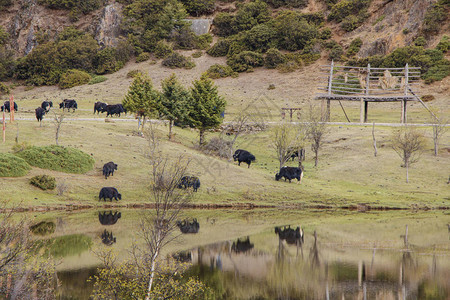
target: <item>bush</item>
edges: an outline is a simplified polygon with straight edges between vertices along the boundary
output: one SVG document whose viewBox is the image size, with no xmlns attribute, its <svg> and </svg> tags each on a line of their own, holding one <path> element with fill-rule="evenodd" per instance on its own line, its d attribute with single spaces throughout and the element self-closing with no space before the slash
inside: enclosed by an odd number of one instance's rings
<svg viewBox="0 0 450 300">
<path fill-rule="evenodd" d="M 222 78 L 230 76 L 235 76 L 235 73 L 231 67 L 229 66 L 222 65 L 218 64 L 213 64 L 215 65 L 210 66 L 206 72 L 206 74 L 209 78 L 214 79 Z"/>
<path fill-rule="evenodd" d="M 173 41 L 174 45 L 174 49 L 179 49 L 190 50 L 196 48 L 197 44 L 197 37 L 193 31 L 187 26 L 185 26 L 181 28 L 172 32 L 170 36 L 170 40 Z"/>
<path fill-rule="evenodd" d="M 35 186 L 43 190 L 53 190 L 56 186 L 56 181 L 54 177 L 46 175 L 39 175 L 32 177 L 30 180 L 30 184 Z"/>
<path fill-rule="evenodd" d="M 213 40 L 213 39 L 212 35 L 208 34 L 204 34 L 197 36 L 196 48 L 204 50 L 208 49 Z"/>
<path fill-rule="evenodd" d="M 316 25 L 310 24 L 305 18 L 303 14 L 297 12 L 291 11 L 285 11 L 275 18 L 274 22 L 274 26 L 277 31 L 277 37 L 279 49 L 283 49 L 291 51 L 301 50 L 313 40 L 320 36 Z"/>
<path fill-rule="evenodd" d="M 292 60 L 289 60 L 282 64 L 280 64 L 277 66 L 277 70 L 281 73 L 287 73 L 292 72 L 298 69 L 300 66 L 298 63 Z"/>
<path fill-rule="evenodd" d="M 329 53 L 329 59 L 332 60 L 339 60 L 341 59 L 344 52 L 342 46 L 338 45 L 333 46 Z"/>
<path fill-rule="evenodd" d="M 227 39 L 222 39 L 217 42 L 205 52 L 211 56 L 216 57 L 226 56 L 229 50 L 230 44 L 231 44 L 231 40 Z"/>
<path fill-rule="evenodd" d="M 18 177 L 26 175 L 31 168 L 29 164 L 23 159 L 16 156 L 12 154 L 6 153 L 0 153 L 0 177 Z"/>
<path fill-rule="evenodd" d="M 425 83 L 429 84 L 435 81 L 439 81 L 450 75 L 450 61 L 446 60 L 442 60 L 441 62 L 430 68 L 429 69 L 426 73 L 422 75 L 422 79 L 424 79 Z"/>
<path fill-rule="evenodd" d="M 272 69 L 277 67 L 277 66 L 286 62 L 286 56 L 283 54 L 277 49 L 272 48 L 267 51 L 264 60 L 264 64 L 266 68 Z"/>
<path fill-rule="evenodd" d="M 72 10 L 72 12 L 80 12 L 86 14 L 103 6 L 107 2 L 104 0 L 84 0 L 80 1 L 66 0 L 38 0 L 38 3 L 46 6 L 53 9 L 61 9 Z"/>
<path fill-rule="evenodd" d="M 150 57 L 150 53 L 146 52 L 144 52 L 140 54 L 136 57 L 136 63 L 138 63 L 149 60 L 151 56 Z"/>
<path fill-rule="evenodd" d="M 218 13 L 216 17 L 214 18 L 213 23 L 213 33 L 217 35 L 218 36 L 224 37 L 232 35 L 236 33 L 234 29 L 234 16 L 228 13 Z"/>
<path fill-rule="evenodd" d="M 124 66 L 125 62 L 121 61 L 118 57 L 117 49 L 110 47 L 108 47 L 101 50 L 96 54 L 94 59 L 95 71 L 98 74 L 107 74 L 116 72 Z"/>
<path fill-rule="evenodd" d="M 275 8 L 283 7 L 302 8 L 306 7 L 307 5 L 307 0 L 262 0 Z"/>
<path fill-rule="evenodd" d="M 355 16 L 362 13 L 362 12 L 366 11 L 370 4 L 371 0 L 343 0 L 333 5 L 333 6 L 327 20 L 334 20 L 340 22 L 345 18 L 352 15 Z"/>
<path fill-rule="evenodd" d="M 42 221 L 29 227 L 31 232 L 36 235 L 44 236 L 46 235 L 53 234 L 56 228 L 56 224 L 54 222 L 50 222 Z"/>
<path fill-rule="evenodd" d="M 9 94 L 10 92 L 10 88 L 5 84 L 1 82 L 0 83 L 0 95 L 3 94 Z"/>
<path fill-rule="evenodd" d="M 269 10 L 267 4 L 259 0 L 255 0 L 257 1 L 247 3 L 239 10 L 234 18 L 234 23 L 232 24 L 235 32 L 238 32 L 248 30 L 257 25 L 267 22 L 271 19 Z"/>
<path fill-rule="evenodd" d="M 221 138 L 214 137 L 205 145 L 204 146 L 202 150 L 208 154 L 209 155 L 216 155 L 220 157 L 227 158 L 229 158 L 231 153 L 232 153 L 232 145 L 231 141 L 228 141 Z"/>
<path fill-rule="evenodd" d="M 422 36 L 418 36 L 414 41 L 414 45 L 417 46 L 425 46 L 427 43 L 426 39 Z"/>
<path fill-rule="evenodd" d="M 198 58 L 202 56 L 203 54 L 203 52 L 201 51 L 198 51 L 194 52 L 191 56 L 194 58 Z"/>
<path fill-rule="evenodd" d="M 322 29 L 319 34 L 318 38 L 324 40 L 330 39 L 332 36 L 332 32 L 330 28 L 329 27 L 325 27 L 327 28 Z"/>
<path fill-rule="evenodd" d="M 132 70 L 127 73 L 127 78 L 135 78 L 137 76 L 142 74 L 142 71 L 138 70 Z"/>
<path fill-rule="evenodd" d="M 348 15 L 350 16 L 347 16 L 343 19 L 341 24 L 341 28 L 347 32 L 351 32 L 352 31 L 361 25 L 361 23 L 357 16 L 353 15 Z"/>
<path fill-rule="evenodd" d="M 437 33 L 445 22 L 448 17 L 448 0 L 440 0 L 432 5 L 431 5 L 425 14 L 423 25 L 423 32 L 427 35 L 433 34 Z"/>
<path fill-rule="evenodd" d="M 61 89 L 65 89 L 80 85 L 86 84 L 91 80 L 91 76 L 87 73 L 83 71 L 74 69 L 71 69 L 64 73 L 61 77 L 59 82 L 59 86 Z"/>
<path fill-rule="evenodd" d="M 175 52 L 162 61 L 162 65 L 173 69 L 176 68 L 181 68 L 190 69 L 194 67 L 195 67 L 195 63 L 189 58 L 182 55 L 178 53 Z"/>
<path fill-rule="evenodd" d="M 444 53 L 448 52 L 450 49 L 450 37 L 446 35 L 444 35 L 436 47 L 436 48 Z"/>
<path fill-rule="evenodd" d="M 276 47 L 276 42 L 275 38 L 277 34 L 276 30 L 273 27 L 266 24 L 260 24 L 255 26 L 249 30 L 245 34 L 244 43 L 248 46 L 250 50 L 255 51 L 259 51 L 263 52 L 267 51 L 270 47 Z"/>
<path fill-rule="evenodd" d="M 94 76 L 89 82 L 88 84 L 91 85 L 103 82 L 107 80 L 107 77 L 103 76 Z"/>
<path fill-rule="evenodd" d="M 22 151 L 17 153 L 16 155 L 22 158 L 31 165 L 36 167 L 69 173 L 83 174 L 92 169 L 94 164 L 94 159 L 89 155 L 77 149 L 66 147 L 53 145 L 49 146 L 45 146 L 41 147 L 31 146 Z"/>
<path fill-rule="evenodd" d="M 353 39 L 347 51 L 347 56 L 352 56 L 356 55 L 359 51 L 361 47 L 363 42 L 362 41 L 360 38 Z"/>
<path fill-rule="evenodd" d="M 210 14 L 214 11 L 214 7 L 215 1 L 213 0 L 181 0 L 181 1 L 186 9 L 186 10 L 190 15 L 199 17 L 200 16 L 206 14 Z"/>
<path fill-rule="evenodd" d="M 158 58 L 166 58 L 172 54 L 173 54 L 173 47 L 168 43 L 164 41 L 159 41 L 156 45 L 154 52 L 155 56 Z"/>
<path fill-rule="evenodd" d="M 236 54 L 231 57 L 227 59 L 227 63 L 233 70 L 237 72 L 252 71 L 254 67 L 259 67 L 264 65 L 264 59 L 263 55 L 255 52 L 249 51 L 245 51 L 238 54 Z"/>
</svg>

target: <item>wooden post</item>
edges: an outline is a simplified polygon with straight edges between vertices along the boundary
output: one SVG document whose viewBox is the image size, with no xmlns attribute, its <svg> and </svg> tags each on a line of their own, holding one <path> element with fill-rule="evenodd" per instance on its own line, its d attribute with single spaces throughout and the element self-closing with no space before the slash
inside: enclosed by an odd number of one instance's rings
<svg viewBox="0 0 450 300">
<path fill-rule="evenodd" d="M 328 83 L 328 96 L 331 96 L 332 92 L 332 84 L 334 68 L 334 61 L 332 60 L 330 68 L 329 78 Z M 326 120 L 327 122 L 330 121 L 330 113 L 331 101 L 328 97 L 327 101 L 326 114 Z"/>
<path fill-rule="evenodd" d="M 403 117 L 402 123 L 407 123 L 407 100 L 405 100 L 407 99 L 403 100 L 403 109 L 402 113 Z"/>
<path fill-rule="evenodd" d="M 407 103 L 406 98 L 408 94 L 408 90 L 409 72 L 409 67 L 407 63 L 405 66 L 405 83 L 404 92 L 405 100 L 402 100 L 401 107 L 401 123 L 406 123 L 406 118 L 407 120 L 406 113 L 406 109 Z"/>
<path fill-rule="evenodd" d="M 366 123 L 368 119 L 368 101 L 364 101 L 364 123 Z"/>
<path fill-rule="evenodd" d="M 10 100 L 10 123 L 13 123 L 14 121 L 14 102 L 13 95 L 11 95 Z"/>
<path fill-rule="evenodd" d="M 367 96 L 369 95 L 370 77 L 370 64 L 368 64 L 367 67 L 366 82 L 365 91 L 365 95 Z M 360 123 L 364 123 L 365 121 L 364 113 L 365 105 L 364 101 L 365 102 L 364 98 L 361 98 L 360 107 Z"/>
<path fill-rule="evenodd" d="M 329 122 L 330 120 L 331 103 L 331 100 L 329 99 L 327 99 L 327 103 L 326 116 L 326 121 Z"/>
</svg>

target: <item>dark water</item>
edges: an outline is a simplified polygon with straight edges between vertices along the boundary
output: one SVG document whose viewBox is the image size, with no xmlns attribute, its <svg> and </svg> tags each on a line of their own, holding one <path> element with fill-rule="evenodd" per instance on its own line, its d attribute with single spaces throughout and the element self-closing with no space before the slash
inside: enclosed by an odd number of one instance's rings
<svg viewBox="0 0 450 300">
<path fill-rule="evenodd" d="M 448 227 L 450 216 L 444 212 L 384 212 L 380 213 L 291 211 L 269 210 L 234 211 L 230 210 L 190 210 L 185 212 L 185 217 L 197 217 L 201 226 L 198 234 L 181 235 L 176 242 L 169 246 L 164 255 L 174 255 L 177 259 L 192 262 L 189 275 L 196 276 L 215 291 L 216 299 L 450 299 L 450 233 Z M 36 220 L 54 220 L 57 229 L 47 236 L 41 235 L 41 239 L 53 239 L 54 253 L 62 259 L 58 274 L 61 281 L 60 299 L 88 299 L 93 283 L 86 280 L 95 273 L 99 262 L 89 249 L 101 247 L 110 247 L 118 251 L 120 257 L 125 258 L 129 245 L 136 239 L 136 230 L 141 214 L 136 211 L 124 210 L 119 213 L 91 212 L 53 216 L 38 216 Z M 292 234 L 279 235 L 275 233 L 275 226 L 291 225 Z M 300 224 L 304 232 L 303 241 L 294 231 Z M 409 233 L 405 239 L 406 225 Z"/>
</svg>

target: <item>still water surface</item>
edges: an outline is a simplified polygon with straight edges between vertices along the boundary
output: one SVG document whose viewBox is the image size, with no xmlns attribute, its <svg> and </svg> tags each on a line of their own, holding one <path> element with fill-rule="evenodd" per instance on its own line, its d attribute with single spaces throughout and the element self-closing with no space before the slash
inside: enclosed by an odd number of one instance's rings
<svg viewBox="0 0 450 300">
<path fill-rule="evenodd" d="M 301 211 L 271 209 L 257 210 L 185 210 L 184 217 L 197 219 L 200 224 L 199 233 L 182 235 L 165 249 L 165 255 L 174 255 L 180 259 L 193 263 L 188 274 L 198 277 L 214 290 L 218 299 L 450 299 L 450 213 L 443 211 L 419 212 L 404 211 L 397 212 Z M 104 210 L 72 213 L 49 213 L 33 216 L 36 224 L 43 221 L 55 224 L 54 231 L 36 237 L 42 239 L 53 239 L 55 247 L 52 254 L 61 259 L 58 269 L 58 276 L 62 283 L 60 290 L 61 299 L 88 299 L 93 283 L 86 280 L 96 272 L 99 262 L 91 250 L 106 247 L 114 248 L 120 257 L 125 258 L 129 247 L 133 241 L 139 242 L 138 232 L 139 220 L 144 212 L 135 210 L 103 211 Z M 295 235 L 282 240 L 275 232 L 275 227 L 290 225 L 293 230 L 300 225 L 304 231 L 303 242 Z M 405 240 L 406 225 L 408 225 L 408 234 Z"/>
</svg>

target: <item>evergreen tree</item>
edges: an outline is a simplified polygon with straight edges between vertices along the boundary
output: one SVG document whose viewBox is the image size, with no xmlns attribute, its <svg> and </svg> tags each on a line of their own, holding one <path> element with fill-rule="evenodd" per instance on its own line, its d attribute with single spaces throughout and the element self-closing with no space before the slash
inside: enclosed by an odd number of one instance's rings
<svg viewBox="0 0 450 300">
<path fill-rule="evenodd" d="M 165 79 L 162 83 L 162 91 L 161 96 L 159 100 L 158 110 L 161 117 L 169 121 L 169 140 L 172 136 L 172 127 L 175 122 L 183 123 L 186 119 L 188 111 L 188 104 L 190 97 L 189 93 L 178 81 L 174 73 L 170 77 Z"/>
<path fill-rule="evenodd" d="M 153 89 L 152 81 L 149 77 L 143 74 L 138 74 L 134 79 L 126 95 L 122 102 L 123 105 L 126 110 L 136 113 L 139 119 L 139 123 L 138 130 L 140 129 L 141 119 L 142 117 L 142 129 L 145 123 L 146 117 L 148 117 L 157 111 L 157 103 L 160 93 Z"/>
<path fill-rule="evenodd" d="M 205 131 L 219 126 L 223 120 L 222 116 L 225 109 L 226 102 L 218 93 L 217 88 L 212 80 L 203 75 L 200 79 L 193 82 L 193 86 L 191 89 L 191 97 L 192 97 L 189 109 L 188 123 L 193 127 L 199 129 L 200 141 L 201 146 L 204 142 L 204 135 Z"/>
</svg>

